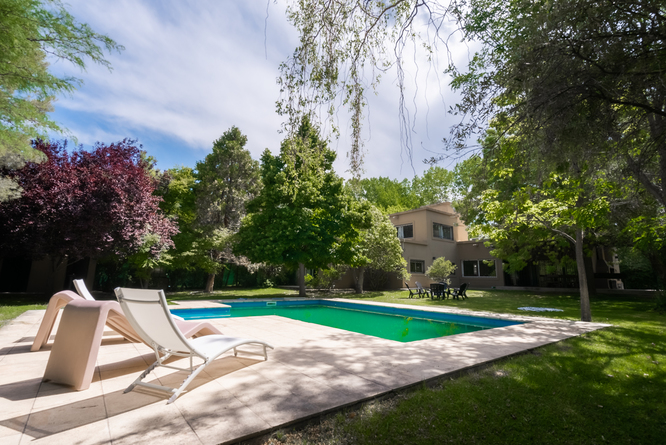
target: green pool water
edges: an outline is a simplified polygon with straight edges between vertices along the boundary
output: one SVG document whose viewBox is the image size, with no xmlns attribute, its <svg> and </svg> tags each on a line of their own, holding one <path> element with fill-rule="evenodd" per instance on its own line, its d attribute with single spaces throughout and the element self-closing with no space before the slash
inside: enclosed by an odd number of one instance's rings
<svg viewBox="0 0 666 445">
<path fill-rule="evenodd" d="M 236 308 L 231 309 L 230 317 L 241 317 L 271 315 L 276 315 L 298 320 L 396 341 L 407 342 L 471 332 L 490 328 L 486 327 L 394 315 L 382 314 L 351 309 L 314 305 L 307 306 L 296 306 Z"/>
</svg>

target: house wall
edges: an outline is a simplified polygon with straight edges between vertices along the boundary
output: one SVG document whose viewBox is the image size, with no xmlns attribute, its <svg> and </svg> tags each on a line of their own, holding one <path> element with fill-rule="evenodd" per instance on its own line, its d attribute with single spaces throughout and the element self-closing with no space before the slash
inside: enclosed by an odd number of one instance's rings
<svg viewBox="0 0 666 445">
<path fill-rule="evenodd" d="M 501 260 L 494 257 L 490 254 L 491 247 L 486 247 L 483 241 L 472 241 L 459 242 L 457 245 L 459 262 L 457 264 L 458 268 L 456 275 L 458 281 L 458 285 L 466 281 L 471 289 L 480 288 L 491 288 L 505 285 L 504 276 L 503 265 Z M 463 260 L 475 260 L 479 261 L 486 260 L 495 260 L 495 277 L 471 277 L 463 276 Z"/>
<path fill-rule="evenodd" d="M 499 277 L 495 279 L 482 278 L 464 279 L 461 275 L 461 259 L 480 259 L 475 257 L 467 257 L 464 248 L 461 252 L 460 246 L 468 241 L 467 228 L 453 208 L 451 204 L 447 202 L 391 215 L 391 221 L 396 226 L 413 224 L 413 237 L 401 240 L 403 247 L 403 255 L 410 268 L 411 277 L 407 284 L 411 287 L 415 287 L 417 282 L 427 287 L 432 281 L 425 275 L 425 271 L 432 265 L 435 259 L 443 257 L 457 265 L 458 269 L 451 279 L 451 285 L 456 287 L 467 281 L 473 287 L 488 287 L 497 286 L 499 281 L 503 282 L 503 274 L 501 270 L 501 262 L 497 260 Z M 453 227 L 453 240 L 443 239 L 434 236 L 433 231 L 434 222 Z M 421 272 L 414 272 L 411 266 L 413 261 L 422 261 L 424 266 Z M 491 259 L 487 249 L 484 250 L 484 259 Z M 479 250 L 469 250 L 470 254 L 478 255 Z M 393 286 L 400 286 L 399 280 L 394 280 Z"/>
</svg>

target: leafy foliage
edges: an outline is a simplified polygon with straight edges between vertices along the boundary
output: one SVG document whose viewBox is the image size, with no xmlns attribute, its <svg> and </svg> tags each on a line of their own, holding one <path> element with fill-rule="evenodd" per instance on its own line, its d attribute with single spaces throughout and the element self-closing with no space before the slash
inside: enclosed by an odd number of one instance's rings
<svg viewBox="0 0 666 445">
<path fill-rule="evenodd" d="M 352 264 L 359 258 L 355 247 L 358 237 L 358 229 L 367 225 L 367 217 L 363 208 L 358 206 L 351 196 L 345 192 L 342 179 L 331 170 L 335 155 L 319 137 L 317 129 L 305 118 L 296 135 L 283 141 L 279 156 L 274 156 L 267 150 L 263 153 L 261 166 L 263 187 L 258 196 L 247 204 L 248 215 L 243 220 L 237 235 L 238 243 L 233 251 L 246 256 L 253 262 L 262 262 L 272 265 L 284 265 L 293 270 L 302 265 L 310 269 L 325 269 L 331 264 Z M 304 282 L 300 282 L 302 290 L 304 294 Z"/>
<path fill-rule="evenodd" d="M 395 228 L 388 217 L 376 208 L 372 207 L 369 212 L 371 217 L 371 226 L 361 231 L 361 236 L 357 248 L 365 261 L 359 264 L 356 277 L 357 292 L 362 294 L 364 283 L 363 275 L 366 269 L 370 271 L 371 281 L 371 288 L 375 289 L 380 288 L 383 283 L 376 278 L 385 278 L 387 273 L 396 275 L 402 280 L 408 280 L 410 275 L 407 271 L 407 263 L 402 254 L 402 247 L 396 235 Z"/>
<path fill-rule="evenodd" d="M 201 162 L 197 162 L 195 175 L 197 181 L 196 188 L 197 226 L 204 228 L 221 227 L 234 231 L 238 229 L 241 220 L 245 213 L 245 203 L 255 197 L 260 187 L 259 163 L 252 159 L 249 151 L 244 148 L 247 142 L 247 137 L 242 134 L 238 128 L 234 126 L 223 134 L 219 139 L 214 142 L 212 152 Z"/>
<path fill-rule="evenodd" d="M 443 3 L 435 0 L 398 0 L 393 2 L 356 0 L 294 0 L 289 2 L 287 17 L 296 28 L 300 38 L 299 43 L 291 57 L 281 65 L 278 81 L 282 95 L 277 105 L 278 113 L 287 117 L 286 125 L 289 134 L 293 134 L 300 124 L 301 115 L 325 120 L 338 130 L 333 119 L 339 102 L 349 110 L 352 142 L 348 155 L 352 172 L 358 179 L 362 171 L 363 159 L 363 143 L 361 135 L 367 92 L 374 90 L 379 83 L 382 75 L 395 69 L 400 99 L 400 125 L 402 144 L 411 155 L 411 142 L 412 126 L 404 95 L 405 81 L 403 51 L 408 45 L 434 65 L 439 56 L 437 49 L 439 44 L 446 45 L 451 33 L 439 33 L 450 24 L 457 1 Z"/>
<path fill-rule="evenodd" d="M 178 232 L 175 224 L 163 216 L 158 206 L 161 199 L 153 194 L 156 183 L 148 171 L 150 166 L 142 159 L 139 148 L 130 139 L 110 145 L 97 144 L 90 153 L 81 149 L 68 154 L 66 143 L 35 142 L 34 147 L 48 159 L 42 163 L 28 163 L 23 169 L 2 172 L 18 183 L 24 191 L 21 198 L 0 204 L 0 248 L 5 255 L 13 254 L 34 257 L 49 255 L 54 259 L 91 257 L 96 258 L 106 254 L 129 255 L 143 247 L 151 257 L 159 256 L 165 249 L 173 245 L 170 237 Z"/>
<path fill-rule="evenodd" d="M 455 272 L 457 266 L 450 261 L 445 259 L 445 257 L 439 257 L 434 260 L 432 265 L 427 269 L 425 275 L 429 277 L 432 280 L 439 282 L 445 282 L 450 285 L 450 280 L 448 277 Z"/>
<path fill-rule="evenodd" d="M 485 203 L 502 202 L 507 205 L 485 206 L 487 227 L 497 220 L 499 226 L 518 226 L 534 222 L 569 239 L 576 233 L 577 258 L 584 237 L 597 232 L 614 232 L 620 223 L 634 233 L 633 242 L 650 239 L 650 250 L 662 250 L 663 217 L 666 200 L 663 185 L 666 181 L 666 117 L 663 106 L 666 100 L 663 59 L 666 54 L 665 23 L 662 2 L 627 0 L 606 3 L 589 0 L 559 1 L 553 2 L 473 0 L 459 13 L 468 38 L 480 41 L 484 46 L 471 60 L 466 72 L 451 68 L 454 79 L 453 85 L 464 93 L 456 112 L 471 117 L 456 128 L 457 141 L 464 140 L 490 122 L 496 131 L 495 143 L 505 146 L 492 148 L 485 139 L 484 158 L 493 148 L 501 154 L 491 155 L 496 165 L 488 164 L 493 173 L 521 185 L 522 192 L 505 187 L 504 191 L 488 191 L 482 199 Z M 517 159 L 504 155 L 512 138 L 523 146 Z M 645 195 L 638 199 L 631 187 L 638 187 L 651 196 L 657 208 L 633 203 L 648 203 Z M 579 263 L 579 279 L 585 274 Z M 520 238 L 521 232 L 515 231 L 511 235 Z"/>
<path fill-rule="evenodd" d="M 107 36 L 96 33 L 86 24 L 78 23 L 59 0 L 0 0 L 0 103 L 0 168 L 18 169 L 27 162 L 36 162 L 44 159 L 41 153 L 31 147 L 30 139 L 45 138 L 50 131 L 61 131 L 60 127 L 46 114 L 52 110 L 52 102 L 57 94 L 72 92 L 81 81 L 73 77 L 57 76 L 49 72 L 47 58 L 66 60 L 83 69 L 87 59 L 110 68 L 110 64 L 103 56 L 104 51 L 119 51 L 124 48 Z M 18 197 L 21 189 L 4 174 L 0 179 L 0 201 Z"/>
<path fill-rule="evenodd" d="M 494 246 L 493 255 L 509 261 L 509 271 L 522 269 L 538 250 L 561 247 L 551 241 L 554 236 L 560 236 L 574 245 L 581 295 L 582 317 L 589 319 L 587 297 L 588 293 L 584 249 L 585 238 L 595 239 L 610 228 L 611 206 L 617 202 L 621 192 L 606 170 L 599 169 L 594 163 L 600 161 L 598 151 L 603 142 L 586 149 L 577 147 L 574 141 L 560 138 L 559 160 L 543 148 L 543 138 L 529 138 L 509 133 L 506 127 L 511 122 L 498 119 L 483 142 L 484 154 L 482 165 L 476 160 L 468 162 L 473 170 L 485 175 L 477 184 L 486 187 L 474 201 L 463 197 L 463 207 L 473 236 L 482 236 L 492 240 Z M 586 128 L 585 121 L 570 124 L 571 139 Z M 480 189 L 472 186 L 467 194 L 479 193 Z M 461 182 L 466 182 L 470 178 L 462 177 Z M 459 171 L 467 172 L 465 166 Z M 479 207 L 470 208 L 473 203 Z"/>
<path fill-rule="evenodd" d="M 235 125 L 213 143 L 213 150 L 203 161 L 197 163 L 195 176 L 197 180 L 195 187 L 196 205 L 196 217 L 195 226 L 199 236 L 196 242 L 192 244 L 194 256 L 198 257 L 198 265 L 210 274 L 205 291 L 212 292 L 214 285 L 215 274 L 224 268 L 226 262 L 250 267 L 251 263 L 245 257 L 234 255 L 232 251 L 233 234 L 239 229 L 241 219 L 245 214 L 245 203 L 255 197 L 260 187 L 258 162 L 252 159 L 249 151 L 244 148 L 247 139 Z"/>
<path fill-rule="evenodd" d="M 432 166 L 424 173 L 422 177 L 416 176 L 410 181 L 406 179 L 401 181 L 385 177 L 360 179 L 351 181 L 351 188 L 358 199 L 367 201 L 387 213 L 394 213 L 414 209 L 422 206 L 434 204 L 450 200 L 453 194 L 453 185 L 455 174 L 441 167 Z"/>
</svg>

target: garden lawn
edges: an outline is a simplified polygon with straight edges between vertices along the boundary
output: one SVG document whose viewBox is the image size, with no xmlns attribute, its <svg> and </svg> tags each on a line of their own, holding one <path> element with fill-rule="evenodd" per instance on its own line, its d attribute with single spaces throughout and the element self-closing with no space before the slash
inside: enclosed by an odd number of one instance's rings
<svg viewBox="0 0 666 445">
<path fill-rule="evenodd" d="M 46 309 L 47 296 L 39 294 L 20 294 L 4 293 L 0 295 L 0 327 L 1 327 L 27 310 L 33 310 Z"/>
<path fill-rule="evenodd" d="M 654 303 L 634 300 L 630 297 L 598 296 L 592 298 L 593 321 L 611 323 L 612 327 L 537 349 L 530 353 L 502 360 L 484 369 L 456 378 L 438 382 L 434 386 L 367 404 L 361 408 L 339 414 L 303 429 L 274 434 L 267 442 L 279 437 L 282 443 L 422 444 L 445 443 L 470 444 L 617 444 L 630 443 L 651 444 L 664 443 L 666 436 L 666 372 L 665 315 L 652 310 Z M 466 309 L 526 315 L 517 307 L 536 306 L 564 309 L 561 313 L 531 313 L 554 318 L 579 319 L 578 298 L 572 295 L 500 291 L 474 291 L 466 301 L 436 301 L 405 298 L 405 293 L 393 292 L 368 293 L 363 299 L 426 306 L 453 306 Z"/>
</svg>

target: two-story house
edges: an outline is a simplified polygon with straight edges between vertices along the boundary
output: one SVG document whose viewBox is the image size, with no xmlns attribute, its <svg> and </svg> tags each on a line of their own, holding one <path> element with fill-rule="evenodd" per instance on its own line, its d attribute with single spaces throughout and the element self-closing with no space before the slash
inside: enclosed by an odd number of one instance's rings
<svg viewBox="0 0 666 445">
<path fill-rule="evenodd" d="M 431 281 L 424 274 L 436 258 L 443 257 L 457 265 L 457 270 L 451 277 L 451 285 L 456 287 L 465 281 L 473 288 L 490 288 L 504 285 L 502 262 L 491 255 L 490 250 L 482 241 L 469 240 L 466 227 L 449 202 L 445 202 L 412 210 L 391 214 L 390 219 L 395 226 L 403 247 L 403 255 L 408 264 L 411 279 L 407 283 L 413 287 L 417 281 L 426 287 Z M 391 287 L 402 287 L 396 278 Z"/>
</svg>

